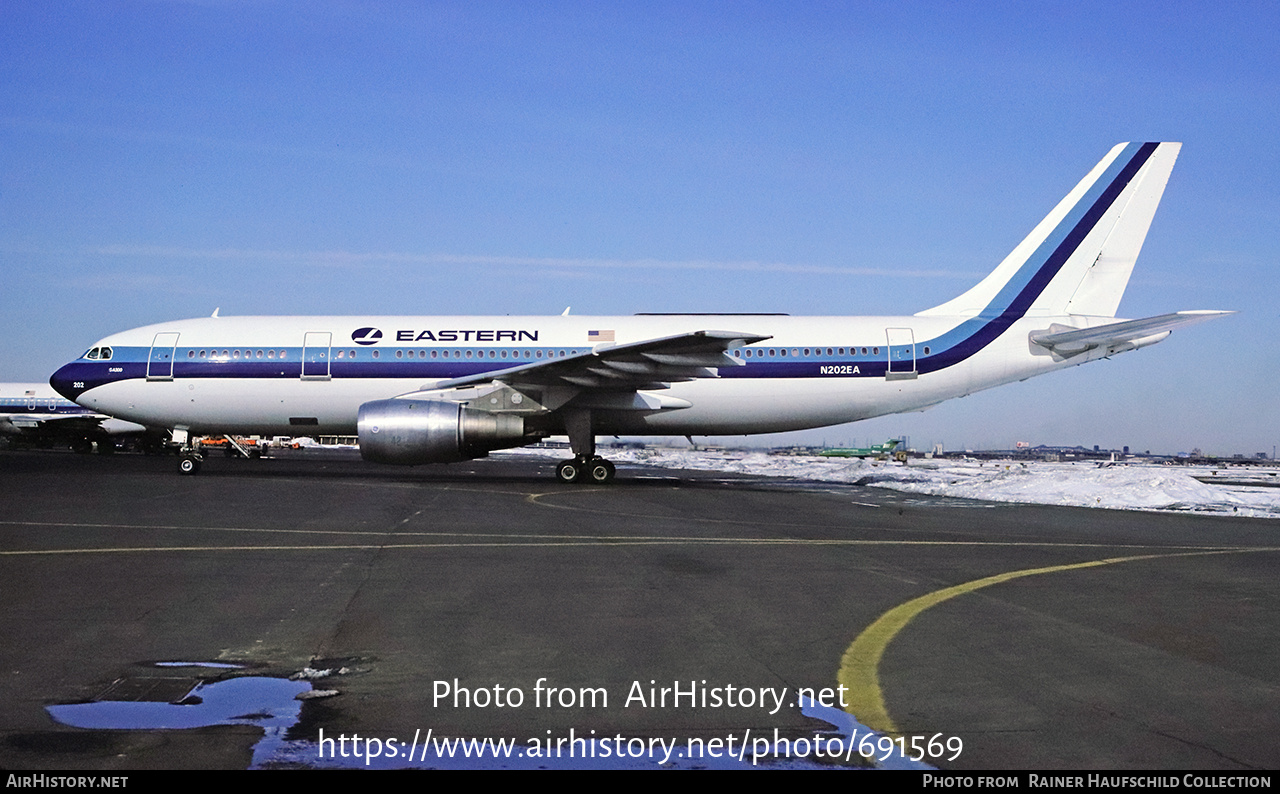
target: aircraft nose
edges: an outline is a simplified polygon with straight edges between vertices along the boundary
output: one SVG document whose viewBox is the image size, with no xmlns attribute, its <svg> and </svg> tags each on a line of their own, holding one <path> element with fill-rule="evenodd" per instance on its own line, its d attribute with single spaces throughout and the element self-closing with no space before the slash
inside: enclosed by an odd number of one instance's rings
<svg viewBox="0 0 1280 794">
<path fill-rule="evenodd" d="M 54 390 L 67 399 L 74 401 L 84 390 L 82 382 L 78 382 L 73 371 L 75 364 L 66 364 L 57 370 L 50 378 L 49 383 Z"/>
</svg>

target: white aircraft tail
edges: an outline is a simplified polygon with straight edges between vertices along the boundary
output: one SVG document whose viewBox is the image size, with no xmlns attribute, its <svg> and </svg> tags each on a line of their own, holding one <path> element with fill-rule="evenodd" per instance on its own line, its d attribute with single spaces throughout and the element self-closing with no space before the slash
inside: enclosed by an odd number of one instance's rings
<svg viewBox="0 0 1280 794">
<path fill-rule="evenodd" d="M 942 315 L 1013 319 L 1025 316 L 1080 315 L 1114 317 L 1177 156 L 1181 143 L 1123 143 L 1114 147 L 1054 209 L 985 279 L 962 295 L 936 307 L 917 313 L 923 316 Z"/>
</svg>

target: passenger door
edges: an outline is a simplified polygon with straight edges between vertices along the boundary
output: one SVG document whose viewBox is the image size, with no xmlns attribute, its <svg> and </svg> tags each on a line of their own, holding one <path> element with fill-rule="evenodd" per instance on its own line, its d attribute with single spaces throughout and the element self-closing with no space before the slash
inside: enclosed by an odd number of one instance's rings
<svg viewBox="0 0 1280 794">
<path fill-rule="evenodd" d="M 330 376 L 330 360 L 331 332 L 306 332 L 304 338 L 303 356 L 301 377 L 305 380 L 328 380 Z"/>
<path fill-rule="evenodd" d="M 174 357 L 179 336 L 178 332 L 162 332 L 155 335 L 148 359 L 147 376 L 147 381 L 172 381 L 173 375 Z"/>
<path fill-rule="evenodd" d="M 890 380 L 905 379 L 913 379 L 917 377 L 914 337 L 913 330 L 909 328 L 886 328 L 888 352 L 886 379 Z"/>
</svg>

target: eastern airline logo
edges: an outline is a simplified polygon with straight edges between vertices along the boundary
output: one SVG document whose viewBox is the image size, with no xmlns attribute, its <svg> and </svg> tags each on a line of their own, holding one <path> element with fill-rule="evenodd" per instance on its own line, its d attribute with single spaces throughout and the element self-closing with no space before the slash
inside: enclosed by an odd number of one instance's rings
<svg viewBox="0 0 1280 794">
<path fill-rule="evenodd" d="M 372 345 L 382 338 L 383 334 L 379 329 L 371 327 L 363 327 L 353 332 L 351 337 L 353 342 L 360 345 Z"/>
</svg>

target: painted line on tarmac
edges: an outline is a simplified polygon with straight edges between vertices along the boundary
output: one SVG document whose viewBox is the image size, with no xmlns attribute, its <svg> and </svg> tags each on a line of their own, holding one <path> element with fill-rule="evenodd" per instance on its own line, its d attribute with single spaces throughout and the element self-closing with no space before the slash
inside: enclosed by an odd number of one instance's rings
<svg viewBox="0 0 1280 794">
<path fill-rule="evenodd" d="M 847 688 L 848 696 L 846 711 L 873 730 L 888 734 L 901 733 L 887 711 L 879 681 L 878 668 L 887 646 L 912 620 L 929 608 L 961 595 L 994 585 L 1029 576 L 1090 568 L 1126 562 L 1223 554 L 1280 551 L 1279 547 L 1201 550 L 1166 554 L 1151 554 L 1109 558 L 1085 562 L 1006 572 L 941 589 L 906 602 L 887 611 L 865 629 L 844 652 L 837 675 L 838 684 Z"/>
<path fill-rule="evenodd" d="M 348 544 L 193 546 L 141 546 L 0 550 L 0 557 L 78 554 L 223 552 L 228 551 L 303 551 L 416 550 L 474 548 L 667 546 L 787 546 L 791 547 L 844 546 L 974 546 L 1075 548 L 1096 548 L 1095 544 L 1052 544 L 995 542 L 837 540 L 793 538 L 771 538 L 624 536 L 579 537 L 571 536 L 532 536 L 524 540 L 460 542 Z M 1273 550 L 1267 549 L 1217 548 L 1206 550 L 1201 546 L 1197 551 L 1180 554 L 1158 554 L 1127 558 L 1117 558 L 1113 561 L 1159 557 L 1184 556 L 1188 554 L 1215 554 Z M 1036 573 L 1105 564 L 1097 561 L 1001 575 L 1000 581 Z M 962 585 L 939 592 L 961 591 L 952 593 L 947 598 L 997 581 L 977 580 L 980 584 Z M 1178 547 L 1129 547 L 1134 548 L 1182 548 Z M 915 603 L 909 602 L 898 609 Z"/>
<path fill-rule="evenodd" d="M 266 534 L 366 536 L 390 539 L 419 537 L 440 538 L 499 538 L 515 541 L 510 543 L 467 544 L 463 543 L 402 545 L 396 548 L 479 545 L 523 545 L 527 541 L 538 541 L 538 545 L 556 541 L 574 541 L 569 545 L 616 544 L 626 542 L 664 542 L 715 545 L 732 544 L 874 546 L 945 546 L 1071 549 L 1123 549 L 1196 552 L 1246 550 L 1237 546 L 1209 546 L 1012 541 L 892 540 L 883 539 L 766 538 L 665 535 L 601 535 L 489 532 L 453 532 L 356 529 L 351 530 L 263 528 L 223 526 L 156 525 L 71 522 L 25 522 L 0 520 L 0 526 L 43 528 L 244 533 Z M 382 544 L 337 546 L 316 544 L 293 546 L 249 546 L 236 548 L 314 549 L 333 548 L 387 548 Z M 157 546 L 153 549 L 218 548 L 206 547 Z M 108 551 L 112 549 L 85 549 L 85 551 Z M 49 554 L 54 550 L 30 550 Z M 19 552 L 0 551 L 0 555 Z"/>
</svg>

